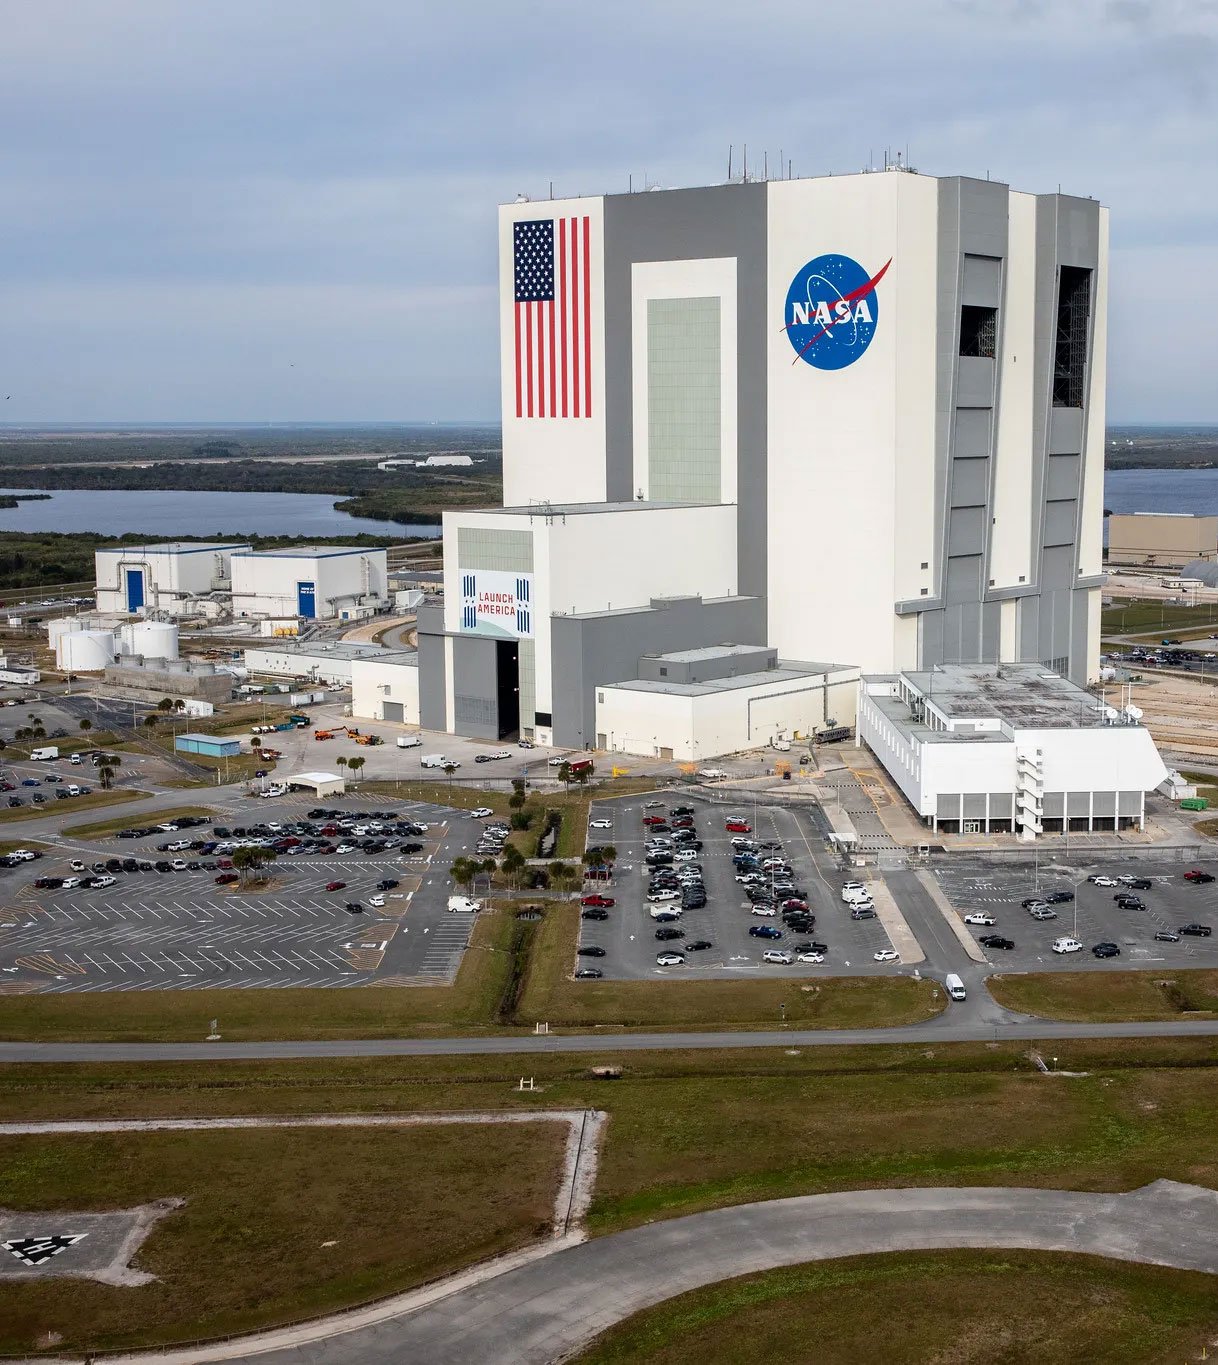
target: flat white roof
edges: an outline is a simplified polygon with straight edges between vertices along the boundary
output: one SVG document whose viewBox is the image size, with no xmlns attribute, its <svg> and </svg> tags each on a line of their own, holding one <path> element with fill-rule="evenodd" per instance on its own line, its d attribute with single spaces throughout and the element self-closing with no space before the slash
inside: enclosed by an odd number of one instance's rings
<svg viewBox="0 0 1218 1365">
<path fill-rule="evenodd" d="M 151 544 L 99 547 L 95 553 L 122 556 L 151 553 L 181 555 L 220 550 L 249 550 L 249 542 L 165 542 Z"/>
<path fill-rule="evenodd" d="M 318 545 L 308 545 L 262 550 L 254 550 L 244 547 L 239 557 L 270 558 L 305 558 L 309 559 L 378 553 L 385 553 L 384 547 L 345 547 Z"/>
<path fill-rule="evenodd" d="M 341 782 L 345 780 L 342 775 L 336 772 L 310 771 L 281 776 L 275 774 L 275 780 L 279 782 L 329 782 L 336 781 Z"/>
</svg>

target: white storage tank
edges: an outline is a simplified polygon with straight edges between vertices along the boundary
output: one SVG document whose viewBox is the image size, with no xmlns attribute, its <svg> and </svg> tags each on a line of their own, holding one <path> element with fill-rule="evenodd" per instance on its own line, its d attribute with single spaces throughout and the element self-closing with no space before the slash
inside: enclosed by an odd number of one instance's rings
<svg viewBox="0 0 1218 1365">
<path fill-rule="evenodd" d="M 86 623 L 79 615 L 53 619 L 47 623 L 48 639 L 50 647 L 57 650 L 59 641 L 63 635 L 80 631 L 85 628 Z"/>
<path fill-rule="evenodd" d="M 112 631 L 86 630 L 63 634 L 56 649 L 57 664 L 62 670 L 86 672 L 101 671 L 114 661 L 116 649 L 116 637 Z"/>
<path fill-rule="evenodd" d="M 175 660 L 179 654 L 179 632 L 176 624 L 163 622 L 149 622 L 145 621 L 123 628 L 124 632 L 130 631 L 132 642 L 131 652 L 141 654 L 147 657 L 158 657 Z"/>
</svg>

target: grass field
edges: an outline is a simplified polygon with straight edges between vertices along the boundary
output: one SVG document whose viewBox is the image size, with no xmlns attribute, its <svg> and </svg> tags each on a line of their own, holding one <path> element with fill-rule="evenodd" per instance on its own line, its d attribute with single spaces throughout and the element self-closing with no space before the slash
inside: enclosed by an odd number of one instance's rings
<svg viewBox="0 0 1218 1365">
<path fill-rule="evenodd" d="M 887 1026 L 921 1021 L 942 1011 L 944 1001 L 935 983 L 904 977 L 826 977 L 801 981 L 775 978 L 738 981 L 576 981 L 571 978 L 579 921 L 577 904 L 549 905 L 535 932 L 536 937 L 517 1010 L 522 1020 L 548 1021 L 552 1027 L 586 1028 L 609 1025 L 654 1028 L 773 1028 L 785 1020 L 795 1027 L 851 1027 L 878 1020 Z"/>
<path fill-rule="evenodd" d="M 0 842 L 0 855 L 8 854 L 20 848 L 47 851 L 50 846 L 44 843 L 32 840 L 21 841 L 9 840 Z"/>
<path fill-rule="evenodd" d="M 618 1365 L 645 1361 L 652 1365 L 751 1365 L 758 1361 L 815 1360 L 820 1365 L 855 1365 L 856 1361 L 949 1362 L 953 1365 L 1074 1365 L 1118 1361 L 1125 1365 L 1199 1360 L 1218 1329 L 1213 1277 L 1088 1257 L 1025 1252 L 950 1251 L 851 1258 L 787 1268 L 710 1287 L 662 1303 L 609 1331 L 578 1358 L 582 1365 Z"/>
<path fill-rule="evenodd" d="M 1061 1021 L 1103 1022 L 1174 1019 L 1218 1011 L 1218 970 L 1193 969 L 1180 971 L 1078 972 L 1033 973 L 1009 976 L 993 975 L 987 982 L 994 999 L 1007 1008 Z"/>
<path fill-rule="evenodd" d="M 65 836 L 86 837 L 100 837 L 113 834 L 130 826 L 132 822 L 132 817 L 118 817 L 113 819 L 66 827 L 61 831 Z M 175 818 L 187 816 L 201 816 L 211 821 L 216 812 L 204 806 L 189 805 L 158 810 L 149 814 L 148 822 L 157 824 L 172 822 Z M 77 798 L 77 805 L 89 798 Z M 141 824 L 146 823 L 141 820 L 136 821 Z"/>
<path fill-rule="evenodd" d="M 57 1335 L 56 1352 L 150 1345 L 217 1336 L 321 1314 L 392 1293 L 543 1234 L 549 1224 L 565 1131 L 559 1124 L 485 1129 L 472 1127 L 214 1132 L 0 1138 L 0 1207 L 32 1210 L 121 1208 L 173 1195 L 187 1202 L 159 1223 L 135 1261 L 159 1279 L 137 1290 L 69 1279 L 0 1283 L 0 1352 L 47 1351 Z"/>
<path fill-rule="evenodd" d="M 1131 634 L 1160 629 L 1182 638 L 1182 632 L 1187 629 L 1208 631 L 1218 627 L 1218 607 L 1212 604 L 1189 607 L 1169 603 L 1140 600 L 1117 601 L 1101 612 L 1101 632 L 1112 634 Z"/>
<path fill-rule="evenodd" d="M 0 999 L 0 1038 L 12 1041 L 177 1041 L 203 1038 L 210 1018 L 219 1018 L 221 1035 L 228 1040 L 358 1038 L 484 1034 L 531 1030 L 535 1021 L 546 1020 L 554 1027 L 769 1028 L 781 1023 L 780 1000 L 787 1003 L 787 1020 L 798 1027 L 886 1026 L 922 1020 L 942 1008 L 933 984 L 904 978 L 825 978 L 807 993 L 793 982 L 574 982 L 570 978 L 577 907 L 550 907 L 538 925 L 517 921 L 509 908 L 479 916 L 454 985 L 339 990 L 143 992 L 108 991 L 90 995 L 14 995 Z"/>
<path fill-rule="evenodd" d="M 897 1186 L 1004 1185 L 1107 1191 L 1132 1190 L 1161 1177 L 1218 1188 L 1218 1139 L 1212 1119 L 1217 1059 L 1210 1039 L 1043 1042 L 1036 1046 L 1078 1076 L 1040 1074 L 1022 1044 L 665 1053 L 333 1059 L 254 1062 L 6 1066 L 0 1091 L 0 1114 L 10 1119 L 497 1109 L 601 1108 L 611 1115 L 589 1225 L 597 1234 L 723 1205 L 842 1189 Z M 597 1080 L 589 1069 L 612 1060 L 623 1067 L 620 1080 Z M 521 1094 L 514 1088 L 520 1075 L 533 1076 L 538 1090 Z"/>
<path fill-rule="evenodd" d="M 89 794 L 71 798 L 67 805 L 69 813 L 122 804 L 146 798 L 151 793 L 123 788 L 114 788 L 108 791 L 93 790 Z M 49 801 L 43 805 L 30 805 L 14 808 L 0 805 L 0 822 L 17 823 L 26 820 L 44 819 L 54 814 L 63 814 L 63 803 Z M 121 822 L 117 827 L 124 827 Z"/>
</svg>

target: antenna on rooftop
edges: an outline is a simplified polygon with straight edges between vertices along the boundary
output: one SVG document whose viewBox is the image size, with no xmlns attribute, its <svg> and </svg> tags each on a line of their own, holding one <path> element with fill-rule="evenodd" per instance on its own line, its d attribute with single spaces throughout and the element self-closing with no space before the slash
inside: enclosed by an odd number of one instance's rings
<svg viewBox="0 0 1218 1365">
<path fill-rule="evenodd" d="M 733 148 L 729 143 L 729 148 L 727 172 L 727 180 L 729 184 L 732 179 L 732 158 Z"/>
</svg>

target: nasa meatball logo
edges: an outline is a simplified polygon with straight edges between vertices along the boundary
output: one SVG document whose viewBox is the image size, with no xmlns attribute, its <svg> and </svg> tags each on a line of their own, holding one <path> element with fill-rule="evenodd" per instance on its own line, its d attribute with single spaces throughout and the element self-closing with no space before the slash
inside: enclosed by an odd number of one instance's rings
<svg viewBox="0 0 1218 1365">
<path fill-rule="evenodd" d="M 793 364 L 800 360 L 820 370 L 842 370 L 855 362 L 866 352 L 875 334 L 879 317 L 877 287 L 891 265 L 891 259 L 873 276 L 852 258 L 837 254 L 825 254 L 811 260 L 794 275 L 786 298 L 784 328 L 795 353 Z"/>
</svg>

